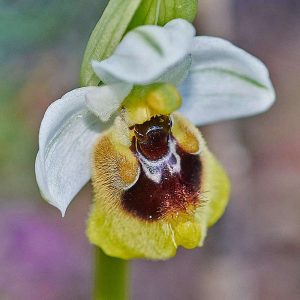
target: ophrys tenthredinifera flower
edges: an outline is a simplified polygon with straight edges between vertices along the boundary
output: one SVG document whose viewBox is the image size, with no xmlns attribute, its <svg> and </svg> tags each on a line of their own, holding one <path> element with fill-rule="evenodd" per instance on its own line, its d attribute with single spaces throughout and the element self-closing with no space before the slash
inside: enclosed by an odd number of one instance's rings
<svg viewBox="0 0 300 300">
<path fill-rule="evenodd" d="M 86 87 L 73 90 L 52 104 L 46 112 L 40 128 L 39 152 L 36 161 L 36 174 L 41 193 L 47 201 L 60 209 L 63 215 L 71 200 L 92 177 L 94 193 L 94 203 L 89 217 L 87 233 L 90 241 L 103 249 L 107 254 L 125 259 L 139 257 L 162 259 L 175 255 L 178 246 L 193 248 L 202 245 L 208 227 L 214 224 L 222 214 L 228 201 L 229 182 L 225 172 L 209 151 L 200 133 L 192 123 L 198 126 L 217 121 L 252 115 L 263 112 L 272 105 L 275 95 L 267 70 L 261 61 L 226 41 L 212 37 L 195 37 L 195 29 L 187 21 L 176 19 L 163 26 L 141 26 L 127 33 L 111 57 L 105 60 L 92 62 L 93 68 L 103 84 L 97 87 Z"/>
</svg>

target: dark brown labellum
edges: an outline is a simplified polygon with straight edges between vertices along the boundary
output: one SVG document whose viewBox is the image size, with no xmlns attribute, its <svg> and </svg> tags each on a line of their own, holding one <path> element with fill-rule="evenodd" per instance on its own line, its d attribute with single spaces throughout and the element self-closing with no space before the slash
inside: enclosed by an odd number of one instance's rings
<svg viewBox="0 0 300 300">
<path fill-rule="evenodd" d="M 140 164 L 141 173 L 136 183 L 122 194 L 122 204 L 124 209 L 140 218 L 147 220 L 156 220 L 165 216 L 170 213 L 186 212 L 188 208 L 199 206 L 199 196 L 201 175 L 202 167 L 199 155 L 195 155 L 185 152 L 177 143 L 171 132 L 172 123 L 169 117 L 165 116 L 154 117 L 149 121 L 141 125 L 134 126 L 135 137 L 133 139 L 131 149 L 138 159 Z"/>
</svg>

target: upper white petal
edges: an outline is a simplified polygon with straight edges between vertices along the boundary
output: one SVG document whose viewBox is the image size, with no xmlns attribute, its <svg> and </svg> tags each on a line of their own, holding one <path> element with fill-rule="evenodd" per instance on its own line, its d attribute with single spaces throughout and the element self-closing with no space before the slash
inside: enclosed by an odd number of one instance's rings
<svg viewBox="0 0 300 300">
<path fill-rule="evenodd" d="M 133 87 L 131 84 L 123 83 L 114 83 L 116 84 L 106 85 L 94 88 L 91 92 L 87 93 L 86 98 L 86 103 L 89 109 L 103 121 L 105 122 L 108 121 L 112 114 L 117 111 L 120 106 L 122 102 L 129 94 Z"/>
<path fill-rule="evenodd" d="M 126 35 L 116 49 L 113 55 L 107 59 L 100 62 L 94 60 L 92 65 L 95 72 L 105 84 L 109 84 L 121 81 L 134 84 L 148 84 L 156 81 L 161 76 L 171 68 L 182 62 L 186 56 L 190 53 L 192 43 L 195 32 L 194 27 L 187 21 L 180 19 L 175 19 L 168 23 L 163 27 L 148 25 L 137 27 Z"/>
<path fill-rule="evenodd" d="M 187 55 L 183 60 L 174 66 L 172 66 L 157 79 L 156 82 L 169 83 L 174 84 L 172 85 L 178 86 L 186 79 L 189 73 L 192 62 L 192 60 L 191 55 Z"/>
<path fill-rule="evenodd" d="M 95 89 L 95 87 L 87 87 L 73 90 L 65 95 L 60 99 L 51 104 L 47 110 L 41 124 L 39 135 L 39 151 L 36 160 L 35 168 L 37 180 L 42 196 L 50 203 L 60 209 L 63 215 L 70 202 L 90 178 L 91 167 L 90 157 L 92 146 L 100 133 L 104 128 L 99 119 L 88 110 L 85 104 L 85 95 Z"/>
<path fill-rule="evenodd" d="M 269 77 L 269 72 L 263 63 L 253 56 L 235 46 L 229 42 L 219 38 L 209 37 L 195 37 L 192 53 L 192 65 L 189 76 L 179 88 L 183 98 L 183 105 L 180 111 L 196 124 L 201 125 L 218 121 L 235 118 L 248 116 L 260 113 L 268 109 L 273 103 L 275 99 L 275 92 Z"/>
</svg>

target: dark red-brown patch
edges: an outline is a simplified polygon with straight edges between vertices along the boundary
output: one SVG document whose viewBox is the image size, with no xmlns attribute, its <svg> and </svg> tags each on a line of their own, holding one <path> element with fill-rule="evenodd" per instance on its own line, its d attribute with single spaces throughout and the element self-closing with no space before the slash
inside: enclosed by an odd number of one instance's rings
<svg viewBox="0 0 300 300">
<path fill-rule="evenodd" d="M 199 204 L 199 194 L 202 165 L 199 156 L 187 153 L 178 145 L 176 145 L 176 151 L 180 158 L 181 164 L 181 168 L 180 172 L 172 174 L 168 167 L 176 162 L 175 156 L 173 155 L 163 162 L 160 168 L 162 179 L 159 184 L 148 178 L 140 163 L 141 172 L 138 180 L 132 187 L 123 193 L 122 198 L 122 204 L 125 210 L 133 214 L 142 219 L 149 220 L 156 220 L 161 218 L 171 212 L 184 212 L 190 205 L 195 206 Z M 168 149 L 169 139 L 176 141 L 170 132 L 171 123 L 166 127 L 163 120 L 157 117 L 151 119 L 143 128 L 149 127 L 148 133 L 151 132 L 147 139 L 142 135 L 142 139 L 137 134 L 133 139 L 131 150 L 137 155 L 137 149 L 145 157 L 152 161 L 163 157 Z M 143 131 L 139 127 L 138 131 Z"/>
</svg>

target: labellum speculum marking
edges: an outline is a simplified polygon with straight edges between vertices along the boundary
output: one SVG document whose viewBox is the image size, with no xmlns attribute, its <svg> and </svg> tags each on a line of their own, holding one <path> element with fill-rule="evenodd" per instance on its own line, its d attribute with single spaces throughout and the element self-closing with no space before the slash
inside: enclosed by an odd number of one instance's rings
<svg viewBox="0 0 300 300">
<path fill-rule="evenodd" d="M 131 150 L 139 161 L 141 171 L 137 180 L 134 185 L 127 190 L 123 192 L 121 199 L 123 208 L 135 216 L 145 220 L 157 220 L 165 216 L 176 215 L 179 213 L 184 213 L 191 209 L 195 209 L 199 204 L 199 196 L 201 177 L 201 171 L 202 167 L 199 155 L 189 153 L 180 147 L 171 132 L 172 122 L 169 116 L 157 116 L 142 124 L 133 126 L 134 135 L 131 146 Z"/>
<path fill-rule="evenodd" d="M 126 125 L 126 115 L 117 117 L 112 128 L 105 132 L 94 146 L 92 176 L 94 191 L 94 202 L 89 219 L 87 233 L 91 242 L 101 247 L 107 254 L 125 259 L 143 257 L 155 259 L 164 259 L 175 255 L 177 247 L 181 246 L 191 249 L 202 245 L 206 235 L 207 227 L 215 223 L 223 212 L 227 202 L 229 189 L 228 180 L 222 168 L 217 162 L 209 151 L 199 131 L 187 120 L 179 114 L 173 112 L 170 116 L 163 113 L 157 117 L 147 119 L 143 122 Z"/>
</svg>

